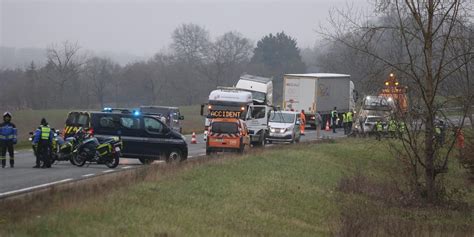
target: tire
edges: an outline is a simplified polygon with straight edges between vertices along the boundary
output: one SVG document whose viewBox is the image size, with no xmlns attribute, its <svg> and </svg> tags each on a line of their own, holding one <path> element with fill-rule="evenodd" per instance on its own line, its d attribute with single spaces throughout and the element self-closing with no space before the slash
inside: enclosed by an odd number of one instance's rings
<svg viewBox="0 0 474 237">
<path fill-rule="evenodd" d="M 293 134 L 292 139 L 290 142 L 292 144 L 294 144 L 296 139 L 295 138 L 295 134 Z"/>
<path fill-rule="evenodd" d="M 109 168 L 115 168 L 119 165 L 120 157 L 118 153 L 115 153 L 112 158 L 112 159 L 105 161 L 104 164 Z"/>
<path fill-rule="evenodd" d="M 187 159 L 185 158 L 184 158 L 181 151 L 177 149 L 170 150 L 172 151 L 167 152 L 166 157 L 166 162 L 169 163 L 176 163 L 181 162 Z"/>
<path fill-rule="evenodd" d="M 208 156 L 212 154 L 212 150 L 210 149 L 206 149 L 206 155 Z"/>
<path fill-rule="evenodd" d="M 265 146 L 265 139 L 266 139 L 264 134 L 261 134 L 259 140 L 259 141 L 254 143 L 254 146 L 262 147 Z"/>
<path fill-rule="evenodd" d="M 72 157 L 73 161 L 76 166 L 81 167 L 85 165 L 86 161 L 87 154 L 84 152 L 82 152 Z"/>
<path fill-rule="evenodd" d="M 139 158 L 139 161 L 144 165 L 148 165 L 152 163 L 154 161 L 152 159 L 144 158 Z"/>
<path fill-rule="evenodd" d="M 243 154 L 245 150 L 245 145 L 241 143 L 240 148 L 237 150 L 239 154 Z"/>
</svg>

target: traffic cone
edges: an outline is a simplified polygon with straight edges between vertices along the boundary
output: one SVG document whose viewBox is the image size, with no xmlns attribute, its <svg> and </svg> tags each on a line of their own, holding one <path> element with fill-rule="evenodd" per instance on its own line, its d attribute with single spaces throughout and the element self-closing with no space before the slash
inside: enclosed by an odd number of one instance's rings
<svg viewBox="0 0 474 237">
<path fill-rule="evenodd" d="M 329 120 L 327 120 L 326 127 L 325 126 L 325 131 L 330 131 Z"/>
<path fill-rule="evenodd" d="M 195 132 L 192 133 L 191 144 L 197 144 L 196 136 Z"/>
</svg>

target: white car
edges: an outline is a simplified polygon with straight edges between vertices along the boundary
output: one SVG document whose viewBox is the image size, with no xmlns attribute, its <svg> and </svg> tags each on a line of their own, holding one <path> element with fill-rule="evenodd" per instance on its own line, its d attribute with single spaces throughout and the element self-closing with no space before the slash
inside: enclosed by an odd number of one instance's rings
<svg viewBox="0 0 474 237">
<path fill-rule="evenodd" d="M 269 133 L 266 140 L 270 143 L 274 141 L 290 142 L 292 143 L 299 142 L 301 137 L 300 126 L 299 113 L 295 112 L 287 111 L 271 111 L 269 119 Z"/>
<path fill-rule="evenodd" d="M 384 126 L 385 129 L 386 122 L 384 117 L 380 116 L 373 115 L 369 115 L 363 119 L 363 123 L 361 124 L 359 123 L 358 125 L 357 123 L 354 125 L 357 132 L 358 131 L 360 133 L 370 134 L 374 132 L 374 127 L 377 121 L 380 120 Z M 360 126 L 362 125 L 363 127 Z"/>
</svg>

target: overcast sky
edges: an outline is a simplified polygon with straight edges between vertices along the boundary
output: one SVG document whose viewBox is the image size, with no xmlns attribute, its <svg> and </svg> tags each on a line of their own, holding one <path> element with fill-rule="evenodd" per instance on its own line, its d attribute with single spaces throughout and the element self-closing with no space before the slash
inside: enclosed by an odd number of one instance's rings
<svg viewBox="0 0 474 237">
<path fill-rule="evenodd" d="M 284 31 L 297 39 L 300 47 L 312 46 L 318 37 L 314 30 L 318 28 L 320 23 L 325 24 L 330 9 L 339 6 L 346 7 L 346 1 L 353 3 L 358 7 L 366 8 L 370 5 L 365 0 L 184 0 L 5 0 L 0 0 L 1 20 L 0 45 L 11 47 L 33 47 L 44 48 L 53 42 L 61 42 L 65 40 L 78 41 L 83 48 L 98 51 L 125 52 L 140 56 L 149 56 L 167 47 L 171 41 L 171 32 L 182 23 L 195 23 L 204 27 L 215 37 L 229 31 L 237 31 L 249 38 L 256 41 L 266 34 Z"/>
</svg>

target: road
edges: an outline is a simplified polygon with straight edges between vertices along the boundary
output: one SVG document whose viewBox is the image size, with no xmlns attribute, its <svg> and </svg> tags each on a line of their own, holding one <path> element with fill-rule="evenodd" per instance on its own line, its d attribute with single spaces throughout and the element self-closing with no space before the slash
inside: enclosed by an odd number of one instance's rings
<svg viewBox="0 0 474 237">
<path fill-rule="evenodd" d="M 139 168 L 143 165 L 136 159 L 121 159 L 120 164 L 116 169 L 109 169 L 104 165 L 92 164 L 88 166 L 81 167 L 77 167 L 67 162 L 59 162 L 55 164 L 49 169 L 34 169 L 35 159 L 31 151 L 24 150 L 15 153 L 15 168 L 9 168 L 7 163 L 7 167 L 3 169 L 0 168 L 0 199 L 5 197 L 27 192 L 38 189 L 61 183 L 72 182 L 83 179 L 90 178 L 100 175 L 105 175 L 109 173 L 118 172 L 129 169 Z M 198 144 L 190 144 L 191 137 L 186 135 L 189 152 L 188 159 L 193 159 L 197 157 L 205 155 L 205 143 L 202 135 L 197 135 Z M 316 130 L 306 130 L 306 136 L 302 136 L 301 142 L 316 140 Z M 343 130 L 338 128 L 338 133 L 334 134 L 331 132 L 322 131 L 321 136 L 331 138 L 343 137 Z"/>
</svg>

